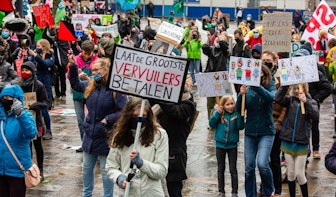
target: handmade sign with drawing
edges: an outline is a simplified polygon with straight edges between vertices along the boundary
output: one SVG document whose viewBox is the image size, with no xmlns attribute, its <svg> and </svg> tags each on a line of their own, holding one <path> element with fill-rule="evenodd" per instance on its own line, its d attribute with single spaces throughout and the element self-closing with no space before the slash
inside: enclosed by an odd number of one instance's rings
<svg viewBox="0 0 336 197">
<path fill-rule="evenodd" d="M 278 60 L 278 71 L 280 74 L 280 80 L 281 86 L 291 85 L 295 84 L 306 83 L 312 82 L 319 81 L 319 77 L 318 72 L 316 56 L 315 55 L 311 55 L 309 56 L 304 56 L 287 58 Z"/>
<path fill-rule="evenodd" d="M 253 86 L 260 86 L 260 75 L 262 63 L 261 60 L 248 58 L 236 57 L 231 56 L 230 58 L 229 73 L 229 82 L 232 83 L 239 84 L 243 84 Z"/>
<path fill-rule="evenodd" d="M 226 95 L 230 95 L 234 94 L 232 92 L 231 85 L 228 80 L 229 75 L 227 71 L 218 71 L 220 72 L 216 72 L 200 73 L 195 75 L 196 82 L 198 87 L 197 87 L 199 94 L 200 97 L 214 97 Z"/>
</svg>

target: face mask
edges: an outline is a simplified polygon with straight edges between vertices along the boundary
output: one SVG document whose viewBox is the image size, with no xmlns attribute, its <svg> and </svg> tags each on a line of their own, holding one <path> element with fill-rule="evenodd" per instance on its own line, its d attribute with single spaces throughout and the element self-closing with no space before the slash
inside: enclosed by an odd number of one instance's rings
<svg viewBox="0 0 336 197">
<path fill-rule="evenodd" d="M 253 58 L 256 59 L 260 59 L 260 56 L 253 55 Z"/>
<path fill-rule="evenodd" d="M 10 111 L 13 104 L 13 100 L 1 99 L 1 103 L 5 110 L 6 111 Z"/>
<path fill-rule="evenodd" d="M 193 39 L 197 39 L 197 35 L 193 35 Z"/>
<path fill-rule="evenodd" d="M 29 73 L 23 72 L 22 71 L 21 76 L 24 80 L 26 80 L 32 76 L 32 73 Z"/>
<path fill-rule="evenodd" d="M 4 31 L 3 31 L 1 35 L 3 39 L 7 39 L 9 37 L 9 33 Z"/>
<path fill-rule="evenodd" d="M 251 21 L 251 18 L 249 17 L 247 17 L 247 21 Z"/>
<path fill-rule="evenodd" d="M 40 48 L 36 48 L 36 53 L 41 54 L 42 53 L 42 49 Z"/>
<path fill-rule="evenodd" d="M 216 48 L 220 48 L 220 44 L 218 42 L 215 46 Z"/>
<path fill-rule="evenodd" d="M 259 37 L 259 33 L 255 33 L 253 34 L 254 38 L 258 38 Z"/>
<path fill-rule="evenodd" d="M 240 39 L 239 38 L 235 38 L 235 39 L 236 42 L 240 42 Z"/>
<path fill-rule="evenodd" d="M 211 23 L 213 27 L 217 25 L 217 23 Z"/>
<path fill-rule="evenodd" d="M 271 62 L 264 62 L 264 66 L 265 65 L 270 69 L 272 69 L 273 65 L 273 63 Z"/>
<path fill-rule="evenodd" d="M 99 83 L 101 83 L 102 79 L 103 78 L 101 72 L 100 74 L 99 72 L 95 74 L 93 78 L 95 80 L 96 84 Z"/>
<path fill-rule="evenodd" d="M 138 37 L 138 39 L 141 39 L 139 40 L 143 39 L 143 34 L 139 34 Z"/>
<path fill-rule="evenodd" d="M 103 43 L 107 43 L 109 39 L 107 38 L 102 38 L 101 41 Z"/>
<path fill-rule="evenodd" d="M 132 117 L 130 121 L 131 123 L 131 129 L 135 129 L 137 128 L 137 124 L 138 122 L 142 122 L 141 127 L 142 128 L 144 128 L 146 126 L 148 119 L 149 118 L 139 117 Z"/>
</svg>

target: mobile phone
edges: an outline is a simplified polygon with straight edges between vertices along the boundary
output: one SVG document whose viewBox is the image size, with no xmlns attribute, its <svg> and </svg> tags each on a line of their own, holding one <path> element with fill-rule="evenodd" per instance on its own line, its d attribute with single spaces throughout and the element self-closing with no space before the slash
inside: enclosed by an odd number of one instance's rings
<svg viewBox="0 0 336 197">
<path fill-rule="evenodd" d="M 73 54 L 73 50 L 71 49 L 69 49 L 68 52 L 68 56 L 72 55 Z"/>
</svg>

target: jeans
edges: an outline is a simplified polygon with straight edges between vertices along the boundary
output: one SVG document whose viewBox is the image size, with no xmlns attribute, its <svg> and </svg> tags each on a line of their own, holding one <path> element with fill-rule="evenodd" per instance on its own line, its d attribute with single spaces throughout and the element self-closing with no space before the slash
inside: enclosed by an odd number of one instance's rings
<svg viewBox="0 0 336 197">
<path fill-rule="evenodd" d="M 84 133 L 83 128 L 83 124 L 85 116 L 84 113 L 84 109 L 85 101 L 83 100 L 73 100 L 74 102 L 74 106 L 77 119 L 77 122 L 80 133 L 81 140 L 83 139 L 83 135 Z"/>
<path fill-rule="evenodd" d="M 45 108 L 41 110 L 42 115 L 46 126 L 46 129 L 50 131 L 51 129 L 51 122 L 49 112 L 47 107 L 45 107 Z"/>
<path fill-rule="evenodd" d="M 273 145 L 274 135 L 259 136 L 255 137 L 253 136 L 249 136 L 245 135 L 244 142 L 244 150 L 245 172 L 245 187 L 246 197 L 257 197 L 256 177 L 255 172 L 256 164 L 257 162 L 258 169 L 260 174 L 262 187 L 262 195 L 271 195 L 274 190 L 273 179 L 272 171 L 269 165 L 269 161 L 270 153 Z"/>
<path fill-rule="evenodd" d="M 83 164 L 82 168 L 83 188 L 83 197 L 92 197 L 92 195 L 94 187 L 94 168 L 98 158 L 100 162 L 100 171 L 102 175 L 102 178 L 104 193 L 103 197 L 112 197 L 113 195 L 114 184 L 112 180 L 108 178 L 107 172 L 105 167 L 106 165 L 106 160 L 107 156 L 103 156 L 95 155 L 84 152 L 83 153 Z"/>
<path fill-rule="evenodd" d="M 226 154 L 228 154 L 229 164 L 229 168 L 231 176 L 232 194 L 237 194 L 238 192 L 238 184 L 237 165 L 237 148 L 229 149 L 224 149 L 216 147 L 216 154 L 218 169 L 218 188 L 219 192 L 225 193 L 225 164 Z"/>
<path fill-rule="evenodd" d="M 196 82 L 195 78 L 195 74 L 199 73 L 199 69 L 200 67 L 201 61 L 196 59 L 190 59 L 189 70 L 192 80 L 193 84 L 194 83 Z"/>
</svg>

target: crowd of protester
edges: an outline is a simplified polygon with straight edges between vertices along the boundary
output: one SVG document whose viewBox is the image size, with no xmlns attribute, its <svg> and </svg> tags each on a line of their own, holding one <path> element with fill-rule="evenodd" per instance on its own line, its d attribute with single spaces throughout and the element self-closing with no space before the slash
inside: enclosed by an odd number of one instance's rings
<svg viewBox="0 0 336 197">
<path fill-rule="evenodd" d="M 330 51 L 335 50 L 336 38 L 328 38 L 327 30 L 320 30 L 316 49 L 308 42 L 301 40 L 307 21 L 298 9 L 293 16 L 292 42 L 301 42 L 301 46 L 295 56 L 306 56 L 314 54 L 318 56 L 319 81 L 305 84 L 302 92 L 296 85 L 280 87 L 277 60 L 282 58 L 291 57 L 292 53 L 277 53 L 269 51 L 262 51 L 262 31 L 253 20 L 250 13 L 245 20 L 242 7 L 237 12 L 237 25 L 231 38 L 228 34 L 229 20 L 217 9 L 213 16 L 203 16 L 201 27 L 195 25 L 195 21 L 191 19 L 185 27 L 185 35 L 180 44 L 167 54 L 167 49 L 159 48 L 155 52 L 178 56 L 184 55 L 190 62 L 188 79 L 185 84 L 181 103 L 175 104 L 152 100 L 146 101 L 143 117 L 138 117 L 142 99 L 123 95 L 107 88 L 108 82 L 108 74 L 111 64 L 114 44 L 124 44 L 139 49 L 145 41 L 148 45 L 143 50 L 152 51 L 155 41 L 156 30 L 151 27 L 151 20 L 143 30 L 138 9 L 125 13 L 117 12 L 114 20 L 104 25 L 99 19 L 89 20 L 87 26 L 80 24 L 74 24 L 75 30 L 83 33 L 78 35 L 75 42 L 62 41 L 58 37 L 58 26 L 51 26 L 41 30 L 32 22 L 26 32 L 20 33 L 12 32 L 4 27 L 1 29 L 0 46 L 0 85 L 3 91 L 0 95 L 0 118 L 11 120 L 19 126 L 7 128 L 19 133 L 24 129 L 29 129 L 30 134 L 19 139 L 28 151 L 30 140 L 36 135 L 32 143 L 36 149 L 37 161 L 43 180 L 43 150 L 41 139 L 52 140 L 52 128 L 49 112 L 55 105 L 55 99 L 65 100 L 67 90 L 71 90 L 82 145 L 76 152 L 83 152 L 83 196 L 91 196 L 94 188 L 94 167 L 99 159 L 105 197 L 113 196 L 114 183 L 122 190 L 126 188 L 130 165 L 135 165 L 139 171 L 136 179 L 132 181 L 130 196 L 148 195 L 177 197 L 182 196 L 183 180 L 187 179 L 186 169 L 187 157 L 187 139 L 191 131 L 196 111 L 196 104 L 190 89 L 197 86 L 195 74 L 202 72 L 228 71 L 229 56 L 262 59 L 261 87 L 234 85 L 237 98 L 229 96 L 207 98 L 207 111 L 209 122 L 209 132 L 215 132 L 216 154 L 218 169 L 218 196 L 228 196 L 229 189 L 225 191 L 225 156 L 228 155 L 232 186 L 232 197 L 238 196 L 238 187 L 237 164 L 237 146 L 240 130 L 244 130 L 245 192 L 246 196 L 280 196 L 282 192 L 282 177 L 281 166 L 286 165 L 288 186 L 291 197 L 295 196 L 296 182 L 300 185 L 302 196 L 308 197 L 308 183 L 305 173 L 305 167 L 311 154 L 314 159 L 320 159 L 319 120 L 319 106 L 331 93 L 336 107 L 336 94 L 332 84 L 335 84 L 336 62 L 332 61 Z M 0 162 L 5 169 L 0 170 L 0 196 L 13 196 L 12 192 L 17 192 L 18 196 L 24 196 L 26 189 L 23 182 L 12 182 L 13 177 L 24 178 L 15 171 L 8 173 L 16 166 L 8 166 L 0 154 Z M 36 101 L 27 108 L 34 112 L 36 128 L 24 128 L 21 118 L 28 122 L 33 120 L 21 106 L 23 93 L 36 93 Z M 113 37 L 111 32 L 105 32 L 99 37 L 92 28 L 93 24 L 98 26 L 118 24 L 118 35 Z M 334 146 L 326 158 L 326 167 L 335 174 L 336 155 Z M 65 20 L 71 22 L 73 13 L 81 12 L 89 14 L 91 11 L 87 9 L 78 10 L 75 4 L 69 4 Z M 139 148 L 133 151 L 135 132 L 138 122 L 142 123 Z M 244 118 L 240 113 L 242 97 L 246 98 L 245 106 L 248 115 Z M 306 115 L 298 114 L 294 112 L 299 104 L 303 103 L 306 109 Z M 149 1 L 148 8 L 150 17 L 154 16 L 154 3 Z M 172 10 L 168 22 L 181 26 L 175 18 Z M 202 53 L 208 58 L 204 70 L 201 63 Z M 98 13 L 113 14 L 109 6 L 107 10 L 94 10 Z M 0 149 L 10 161 L 15 162 L 8 154 L 8 150 Z M 258 167 L 261 183 L 257 186 L 256 167 Z M 232 51 L 229 50 L 229 39 L 233 40 Z M 21 85 L 20 91 L 15 93 L 13 89 L 20 87 L 14 85 Z M 202 38 L 201 31 L 205 31 L 207 38 Z M 69 79 L 71 87 L 67 87 L 66 79 Z M 16 191 L 9 189 L 16 187 L 21 189 Z M 335 117 L 335 138 L 336 136 L 336 115 Z"/>
</svg>

